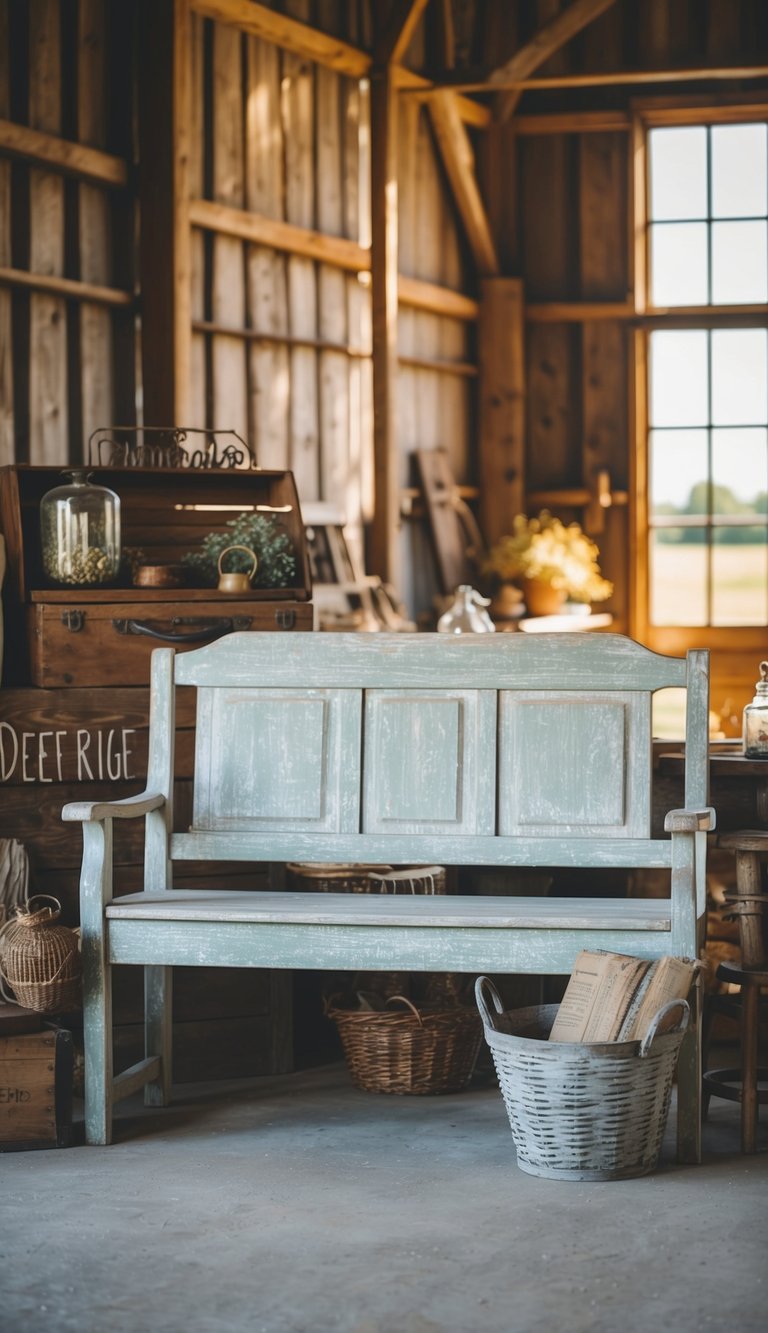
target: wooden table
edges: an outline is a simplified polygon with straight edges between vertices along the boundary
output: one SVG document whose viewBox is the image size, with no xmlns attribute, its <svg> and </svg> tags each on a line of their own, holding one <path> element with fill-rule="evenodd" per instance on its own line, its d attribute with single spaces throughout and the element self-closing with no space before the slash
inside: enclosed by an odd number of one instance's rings
<svg viewBox="0 0 768 1333">
<path fill-rule="evenodd" d="M 746 758 L 741 751 L 741 741 L 720 741 L 710 743 L 710 800 L 717 813 L 717 828 L 719 832 L 751 827 L 768 828 L 768 760 Z M 675 742 L 655 742 L 656 766 L 662 792 L 666 792 L 668 783 L 683 779 L 683 757 L 681 745 Z"/>
</svg>

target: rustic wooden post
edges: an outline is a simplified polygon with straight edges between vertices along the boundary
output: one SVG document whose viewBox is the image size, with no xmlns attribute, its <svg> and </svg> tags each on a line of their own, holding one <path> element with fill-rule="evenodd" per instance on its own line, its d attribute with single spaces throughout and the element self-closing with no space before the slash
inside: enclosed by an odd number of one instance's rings
<svg viewBox="0 0 768 1333">
<path fill-rule="evenodd" d="M 372 317 L 375 511 L 372 524 L 369 557 L 370 570 L 398 587 L 400 583 L 400 464 L 396 426 L 398 273 L 397 101 L 394 87 L 392 64 L 388 63 L 371 70 L 371 236 Z"/>
<path fill-rule="evenodd" d="M 142 73 L 139 97 L 141 239 L 140 264 L 143 317 L 142 364 L 145 423 L 151 425 L 191 424 L 187 420 L 191 326 L 190 303 L 190 237 L 187 169 L 189 150 L 191 52 L 189 0 L 142 0 L 140 25 Z"/>
<path fill-rule="evenodd" d="M 524 306 L 522 281 L 518 278 L 487 278 L 481 284 L 481 297 L 478 346 L 479 362 L 479 462 L 481 525 L 486 542 L 491 543 L 510 530 L 513 516 L 524 509 L 524 451 L 525 429 L 524 366 Z"/>
</svg>

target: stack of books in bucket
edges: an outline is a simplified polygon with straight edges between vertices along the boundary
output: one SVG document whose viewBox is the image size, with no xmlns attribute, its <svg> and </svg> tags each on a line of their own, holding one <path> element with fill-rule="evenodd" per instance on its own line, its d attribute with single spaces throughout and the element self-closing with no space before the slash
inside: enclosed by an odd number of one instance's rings
<svg viewBox="0 0 768 1333">
<path fill-rule="evenodd" d="M 570 1180 L 617 1180 L 646 1174 L 657 1167 L 670 1104 L 672 1085 L 681 1043 L 689 1020 L 688 994 L 700 963 L 670 956 L 651 961 L 609 952 L 583 950 L 577 957 L 561 1005 L 543 1005 L 505 1012 L 495 987 L 487 977 L 477 978 L 476 996 L 511 1127 L 519 1167 L 530 1174 Z"/>
</svg>

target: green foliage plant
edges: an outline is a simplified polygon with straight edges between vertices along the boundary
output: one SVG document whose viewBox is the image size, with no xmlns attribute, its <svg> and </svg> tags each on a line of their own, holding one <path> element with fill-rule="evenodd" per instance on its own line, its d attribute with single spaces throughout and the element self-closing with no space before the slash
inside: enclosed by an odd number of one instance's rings
<svg viewBox="0 0 768 1333">
<path fill-rule="evenodd" d="M 520 514 L 514 518 L 512 533 L 504 536 L 490 549 L 483 564 L 483 572 L 501 582 L 530 579 L 543 581 L 565 592 L 570 601 L 597 602 L 610 597 L 614 586 L 601 576 L 598 561 L 599 549 L 576 522 L 567 525 L 544 509 L 536 518 Z"/>
<path fill-rule="evenodd" d="M 204 537 L 199 550 L 186 554 L 182 559 L 182 563 L 199 586 L 214 587 L 218 584 L 218 561 L 223 551 L 234 545 L 242 545 L 253 551 L 258 559 L 258 568 L 251 585 L 256 588 L 279 588 L 292 586 L 296 577 L 297 565 L 290 538 L 275 515 L 246 512 L 226 521 L 226 530 L 213 531 Z M 253 559 L 244 551 L 231 551 L 223 563 L 226 572 L 250 573 Z"/>
</svg>

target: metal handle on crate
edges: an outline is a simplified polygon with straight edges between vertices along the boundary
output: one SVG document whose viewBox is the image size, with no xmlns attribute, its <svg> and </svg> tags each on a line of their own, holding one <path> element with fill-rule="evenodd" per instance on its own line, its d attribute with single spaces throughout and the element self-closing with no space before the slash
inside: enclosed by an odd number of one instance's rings
<svg viewBox="0 0 768 1333">
<path fill-rule="evenodd" d="M 131 619 L 113 619 L 112 624 L 117 633 L 124 635 L 133 635 L 146 636 L 167 643 L 184 643 L 203 642 L 218 638 L 234 630 L 249 629 L 252 619 L 248 617 L 209 618 L 204 621 L 195 617 L 183 618 L 178 617 L 170 621 L 171 625 L 189 624 L 199 627 L 188 631 L 177 631 L 162 628 L 162 622 L 142 621 Z"/>
<path fill-rule="evenodd" d="M 476 1002 L 484 1024 L 488 1028 L 495 1029 L 495 1024 L 493 1016 L 490 1011 L 486 997 L 486 991 L 498 1015 L 504 1012 L 501 998 L 493 982 L 487 976 L 481 976 L 476 979 L 475 986 L 475 994 Z"/>
<path fill-rule="evenodd" d="M 676 1033 L 684 1033 L 688 1026 L 690 1015 L 690 1008 L 687 1001 L 683 999 L 674 999 L 663 1005 L 655 1015 L 646 1034 L 641 1043 L 638 1055 L 643 1058 L 649 1054 L 654 1041 L 658 1035 L 669 1035 L 659 1033 L 660 1026 L 669 1013 L 678 1008 L 681 1012 L 680 1022 L 669 1031 Z"/>
</svg>

